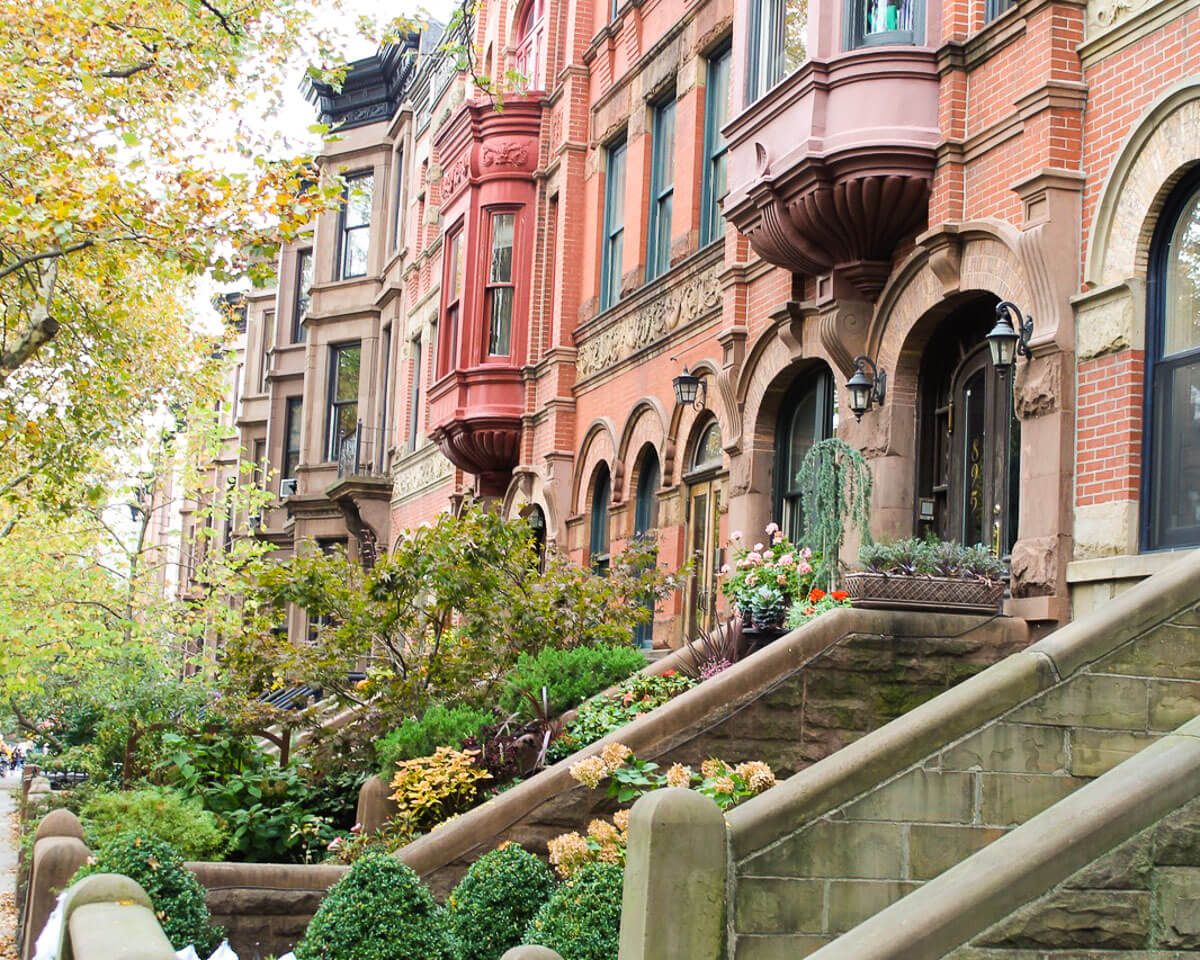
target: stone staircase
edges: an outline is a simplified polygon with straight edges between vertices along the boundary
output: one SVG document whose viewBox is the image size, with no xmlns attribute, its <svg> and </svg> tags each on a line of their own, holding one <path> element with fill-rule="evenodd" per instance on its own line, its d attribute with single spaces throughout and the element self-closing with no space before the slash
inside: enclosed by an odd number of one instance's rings
<svg viewBox="0 0 1200 960">
<path fill-rule="evenodd" d="M 888 916 L 888 926 L 877 931 L 879 941 L 904 942 L 904 932 L 921 925 L 931 900 L 921 889 L 927 884 L 953 896 L 944 881 L 951 870 L 956 887 L 970 880 L 974 862 L 986 867 L 991 846 L 1018 834 L 1042 812 L 1059 809 L 1111 770 L 1119 786 L 1137 773 L 1114 769 L 1200 714 L 1200 554 L 1199 550 L 1126 593 L 1097 614 L 1078 620 L 827 758 L 728 815 L 731 872 L 727 918 L 727 955 L 738 960 L 793 958 L 818 952 L 821 959 L 873 956 L 858 932 Z M 996 960 L 1032 960 L 1051 944 L 1098 948 L 1106 936 L 1036 936 L 1013 924 L 995 932 L 973 931 L 982 940 L 955 956 L 978 960 L 1000 950 Z M 1062 916 L 1063 903 L 1048 903 L 1031 923 L 1049 931 Z M 944 941 L 931 952 L 882 950 L 878 956 L 943 956 Z M 1150 902 L 1145 889 L 1131 901 L 1135 912 Z M 1105 835 L 1113 844 L 1130 836 L 1114 828 Z M 1087 897 L 1059 894 L 1076 906 Z M 1190 796 L 1200 793 L 1200 774 L 1196 775 Z M 1193 909 L 1200 919 L 1199 880 Z M 971 916 L 987 916 L 977 905 Z"/>
</svg>

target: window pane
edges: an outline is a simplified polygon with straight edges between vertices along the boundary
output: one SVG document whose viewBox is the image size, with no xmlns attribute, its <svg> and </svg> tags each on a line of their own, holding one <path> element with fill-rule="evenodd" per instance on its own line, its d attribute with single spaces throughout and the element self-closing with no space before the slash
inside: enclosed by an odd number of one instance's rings
<svg viewBox="0 0 1200 960">
<path fill-rule="evenodd" d="M 669 265 L 670 246 L 675 145 L 675 100 L 668 100 L 655 109 L 654 138 L 652 157 L 651 196 L 652 201 L 650 245 L 647 258 L 647 279 L 652 279 L 665 271 Z"/>
<path fill-rule="evenodd" d="M 355 177 L 348 181 L 344 225 L 349 228 L 369 225 L 370 221 L 373 189 L 373 173 Z"/>
<path fill-rule="evenodd" d="M 672 205 L 673 195 L 669 194 L 657 202 L 655 221 L 654 255 L 653 276 L 662 275 L 669 267 L 672 220 Z"/>
<path fill-rule="evenodd" d="M 301 422 L 302 402 L 301 398 L 289 398 L 287 402 L 286 415 L 286 425 L 287 429 L 284 461 L 283 478 L 295 478 L 298 466 L 301 440 Z"/>
<path fill-rule="evenodd" d="M 503 356 L 510 353 L 510 337 L 513 289 L 510 285 L 491 288 L 491 316 L 489 346 L 489 354 Z"/>
<path fill-rule="evenodd" d="M 361 353 L 360 346 L 339 348 L 337 352 L 335 375 L 335 384 L 333 399 L 338 402 L 352 401 L 357 400 L 359 389 L 359 376 Z"/>
<path fill-rule="evenodd" d="M 403 224 L 403 188 L 404 166 L 404 155 L 402 151 L 397 151 L 394 156 L 394 171 L 395 189 L 394 202 L 395 206 L 393 224 L 393 248 L 398 248 L 400 244 Z"/>
<path fill-rule="evenodd" d="M 303 321 L 309 310 L 310 306 L 309 290 L 312 284 L 313 276 L 313 262 L 311 250 L 301 250 L 297 256 L 297 275 L 293 324 L 293 342 L 303 342 L 305 338 L 305 329 Z"/>
<path fill-rule="evenodd" d="M 726 144 L 720 130 L 728 121 L 731 52 L 727 49 L 709 62 L 706 94 L 705 143 L 706 162 L 702 188 L 701 245 L 706 245 L 716 239 L 723 231 L 724 220 L 718 203 L 727 192 Z"/>
<path fill-rule="evenodd" d="M 984 374 L 981 370 L 969 379 L 962 392 L 963 414 L 963 427 L 966 431 L 962 455 L 963 485 L 965 492 L 962 521 L 962 543 L 967 546 L 985 542 L 985 495 L 984 482 L 986 439 L 984 435 L 986 408 Z"/>
<path fill-rule="evenodd" d="M 369 228 L 358 228 L 351 230 L 347 230 L 345 236 L 343 277 L 364 276 L 367 272 L 369 245 Z"/>
<path fill-rule="evenodd" d="M 1200 346 L 1200 190 L 1197 190 L 1186 204 L 1177 222 L 1167 248 L 1166 311 L 1163 339 L 1163 355 L 1168 356 Z"/>
<path fill-rule="evenodd" d="M 865 32 L 866 36 L 894 31 L 911 31 L 913 27 L 913 12 L 914 0 L 863 0 L 865 4 Z"/>
<path fill-rule="evenodd" d="M 514 226 L 514 214 L 498 214 L 492 218 L 493 229 L 491 266 L 489 283 L 506 283 L 512 281 L 512 269 Z"/>
<path fill-rule="evenodd" d="M 1200 527 L 1200 363 L 1164 371 L 1165 388 L 1159 396 L 1168 409 L 1161 412 L 1156 439 L 1160 452 L 1157 458 L 1153 500 L 1156 540 L 1158 545 L 1170 545 L 1194 542 L 1196 529 Z"/>
<path fill-rule="evenodd" d="M 461 249 L 462 245 L 462 236 L 461 232 L 455 236 L 451 249 L 451 300 L 456 301 L 461 298 L 463 287 L 463 275 Z"/>
<path fill-rule="evenodd" d="M 625 186 L 625 142 L 609 148 L 606 169 L 604 221 L 604 244 L 602 254 L 600 297 L 600 309 L 606 309 L 616 303 L 619 298 L 622 270 L 623 209 Z"/>
<path fill-rule="evenodd" d="M 693 467 L 697 468 L 720 465 L 722 460 L 722 441 L 720 429 L 717 423 L 713 422 L 707 427 L 698 444 L 693 462 Z"/>
</svg>

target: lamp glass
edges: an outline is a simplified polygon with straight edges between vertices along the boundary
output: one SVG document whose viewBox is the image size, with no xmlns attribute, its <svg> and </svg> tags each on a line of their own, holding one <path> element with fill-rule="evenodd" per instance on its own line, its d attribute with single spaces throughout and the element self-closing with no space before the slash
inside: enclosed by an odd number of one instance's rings
<svg viewBox="0 0 1200 960">
<path fill-rule="evenodd" d="M 1006 317 L 1000 317 L 995 326 L 986 336 L 993 363 L 997 367 L 1007 367 L 1012 365 L 1015 359 L 1015 354 L 1018 335 Z"/>
<path fill-rule="evenodd" d="M 849 395 L 849 403 L 851 411 L 859 418 L 868 409 L 873 384 L 864 374 L 860 367 L 852 376 L 846 385 Z"/>
<path fill-rule="evenodd" d="M 677 404 L 686 406 L 694 403 L 698 392 L 699 384 L 699 378 L 693 375 L 685 373 L 678 375 L 673 379 L 673 383 Z"/>
</svg>

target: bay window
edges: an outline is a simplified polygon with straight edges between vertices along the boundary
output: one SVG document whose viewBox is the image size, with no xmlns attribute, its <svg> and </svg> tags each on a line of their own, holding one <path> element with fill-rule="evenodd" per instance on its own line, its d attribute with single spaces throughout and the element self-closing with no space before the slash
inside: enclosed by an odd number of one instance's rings
<svg viewBox="0 0 1200 960">
<path fill-rule="evenodd" d="M 754 102 L 781 80 L 800 66 L 806 58 L 806 49 L 808 18 L 808 0 L 751 0 L 749 12 L 746 84 L 746 104 Z"/>
</svg>

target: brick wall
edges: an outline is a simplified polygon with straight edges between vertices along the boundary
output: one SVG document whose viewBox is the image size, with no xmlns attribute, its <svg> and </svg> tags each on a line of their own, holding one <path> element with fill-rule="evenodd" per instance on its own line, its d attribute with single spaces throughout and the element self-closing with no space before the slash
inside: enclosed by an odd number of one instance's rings
<svg viewBox="0 0 1200 960">
<path fill-rule="evenodd" d="M 1143 382 L 1144 356 L 1141 350 L 1126 350 L 1082 361 L 1078 365 L 1078 390 L 1076 506 L 1084 506 L 1111 501 L 1137 499 L 1139 490 L 1143 410 Z"/>
</svg>

